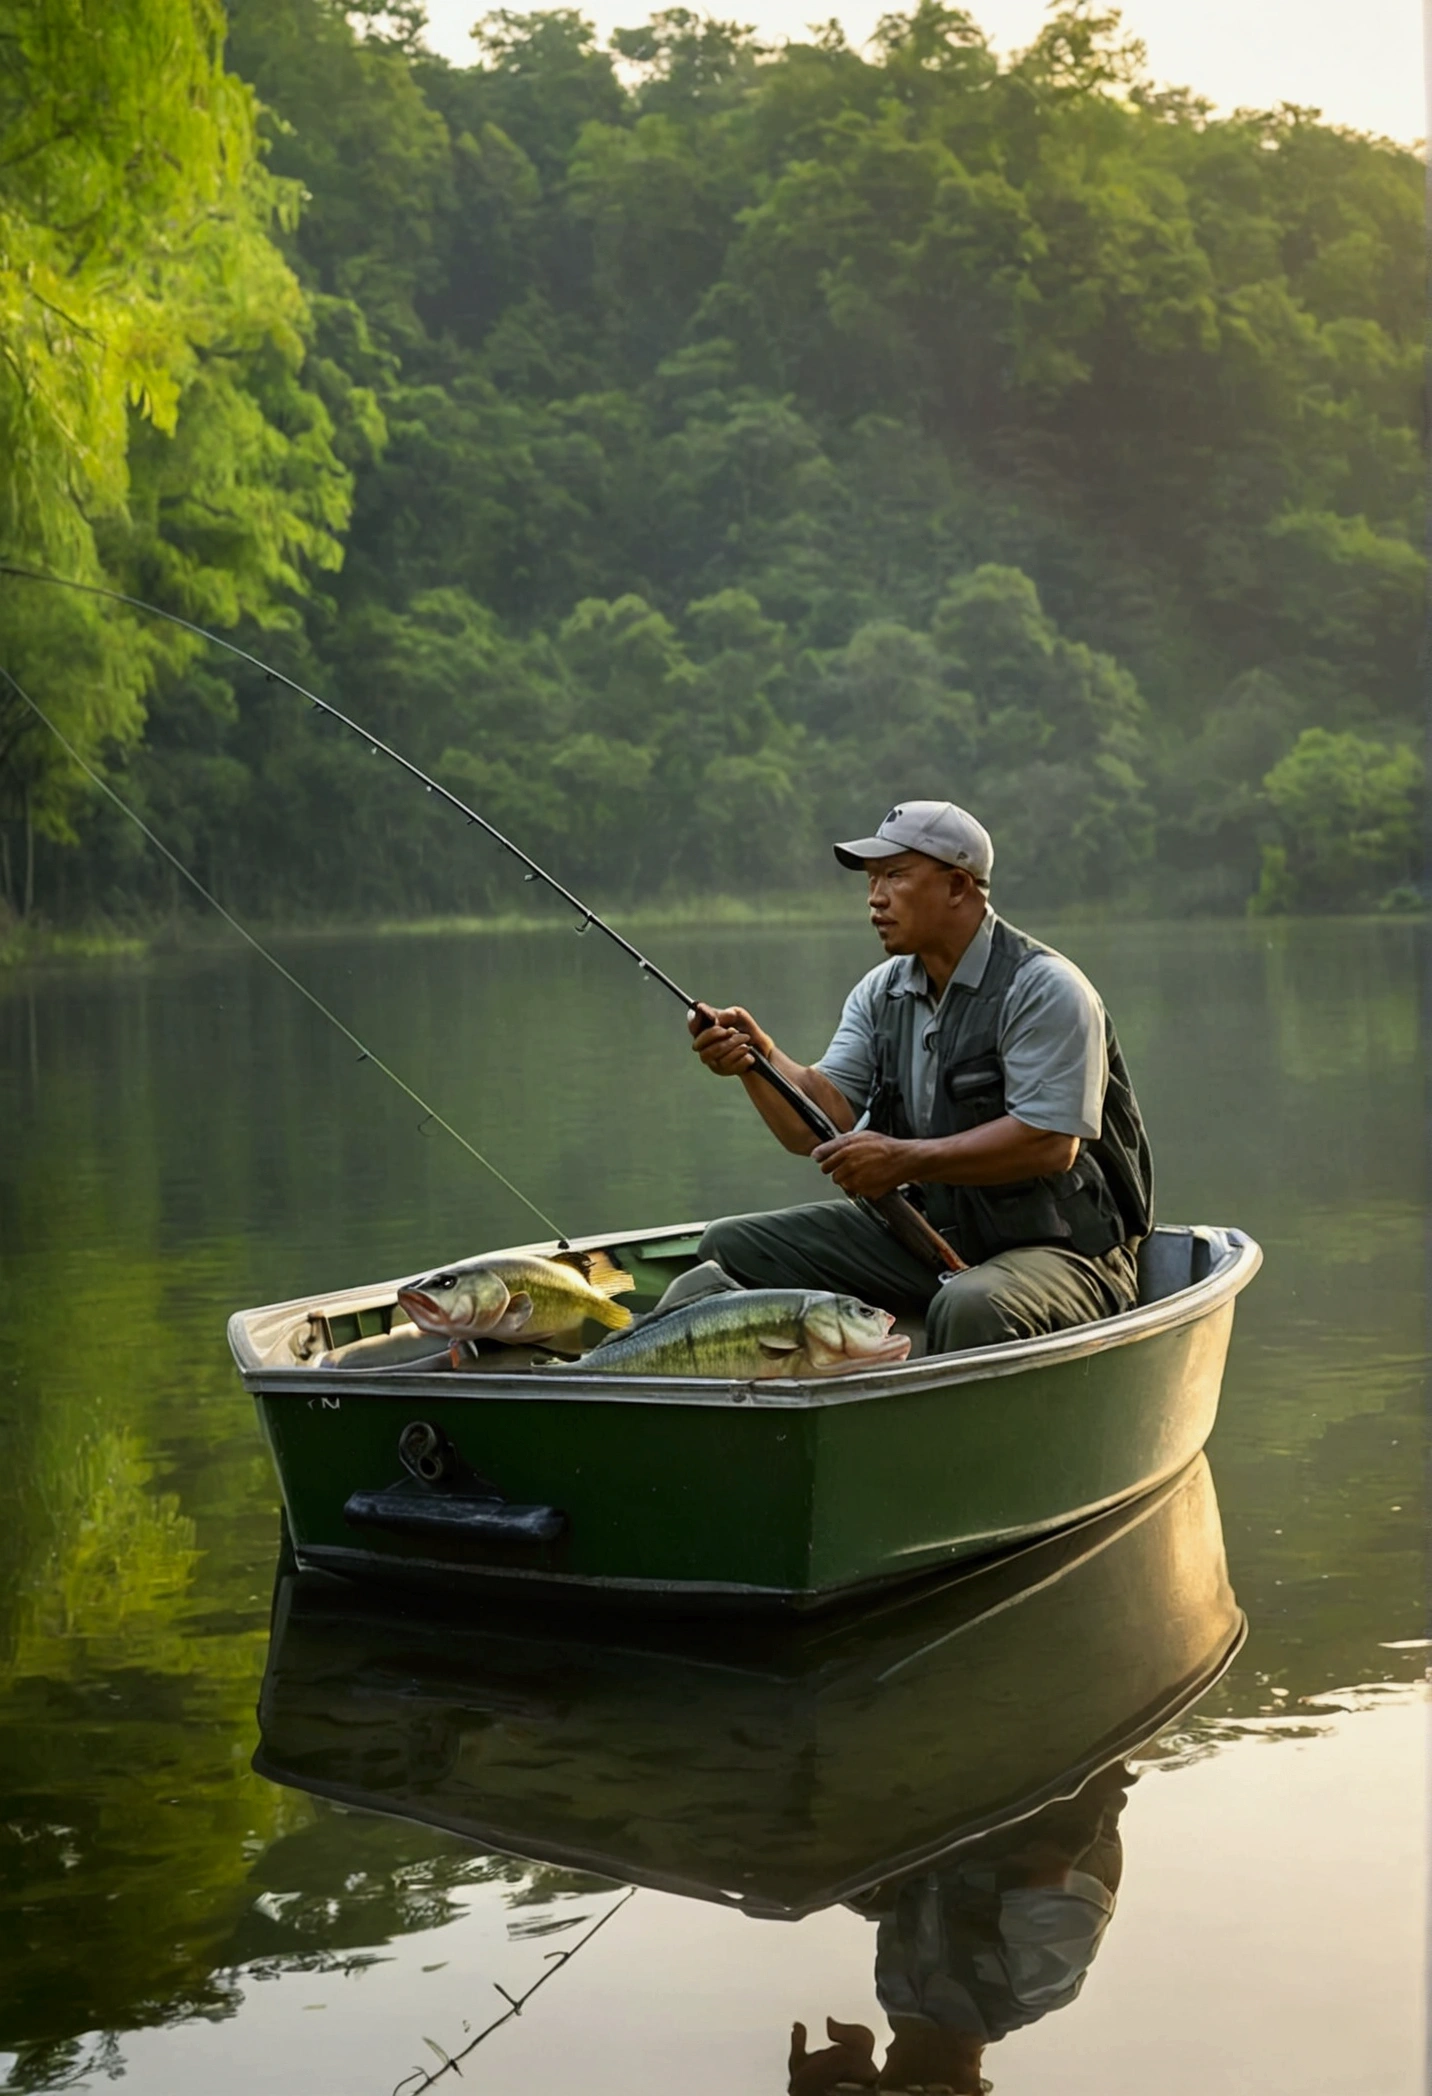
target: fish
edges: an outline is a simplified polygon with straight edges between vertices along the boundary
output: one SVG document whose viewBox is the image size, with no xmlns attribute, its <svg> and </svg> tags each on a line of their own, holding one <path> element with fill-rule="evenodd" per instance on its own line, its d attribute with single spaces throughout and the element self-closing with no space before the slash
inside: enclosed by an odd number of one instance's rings
<svg viewBox="0 0 1432 2096">
<path fill-rule="evenodd" d="M 735 1380 L 829 1376 L 904 1362 L 911 1348 L 908 1336 L 893 1332 L 894 1314 L 847 1296 L 818 1292 L 774 1289 L 724 1292 L 705 1296 L 597 1345 L 580 1360 L 556 1372 L 566 1375 L 591 1374 L 708 1377 Z"/>
<path fill-rule="evenodd" d="M 632 1323 L 632 1311 L 610 1298 L 635 1288 L 634 1279 L 601 1250 L 554 1258 L 525 1254 L 487 1254 L 438 1271 L 398 1290 L 398 1303 L 418 1328 L 454 1342 L 478 1338 L 525 1345 L 539 1343 L 590 1318 L 614 1331 L 622 1331 Z"/>
<path fill-rule="evenodd" d="M 444 1341 L 410 1324 L 395 1324 L 390 1332 L 363 1338 L 310 1357 L 309 1366 L 325 1370 L 411 1369 L 439 1366 L 449 1358 Z"/>
</svg>

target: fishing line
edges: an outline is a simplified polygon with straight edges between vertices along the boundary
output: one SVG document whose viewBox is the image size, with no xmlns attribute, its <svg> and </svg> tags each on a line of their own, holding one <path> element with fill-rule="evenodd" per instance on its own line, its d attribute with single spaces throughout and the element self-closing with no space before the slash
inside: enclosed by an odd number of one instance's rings
<svg viewBox="0 0 1432 2096">
<path fill-rule="evenodd" d="M 270 966 L 360 1052 L 359 1061 L 368 1061 L 425 1113 L 422 1127 L 434 1122 L 548 1228 L 563 1247 L 568 1242 L 561 1228 L 465 1137 L 373 1051 L 226 908 L 87 761 L 43 709 L 1 664 L 0 676 L 41 721 L 80 770 L 99 788 L 204 900 Z"/>
<path fill-rule="evenodd" d="M 482 815 L 397 750 L 317 694 L 232 641 L 176 613 L 112 588 L 58 576 L 0 559 L 0 575 L 68 589 L 124 605 L 163 620 L 226 651 L 259 671 L 269 682 L 279 682 L 366 744 L 373 755 L 382 754 L 484 833 L 528 869 L 526 879 L 545 884 L 582 918 L 580 932 L 595 926 L 634 961 L 640 970 L 692 1009 L 697 1005 L 681 986 Z"/>
<path fill-rule="evenodd" d="M 75 590 L 155 616 L 222 649 L 258 670 L 268 681 L 280 683 L 365 743 L 373 755 L 383 754 L 526 867 L 525 880 L 541 882 L 578 914 L 582 934 L 593 926 L 635 962 L 640 972 L 679 999 L 690 1015 L 715 1020 L 711 1012 L 493 824 L 412 761 L 336 707 L 237 644 L 183 616 L 107 586 L 84 583 L 0 559 L 0 575 Z M 963 1260 L 899 1189 L 875 1197 L 849 1196 L 879 1220 L 904 1247 L 942 1279 L 965 1268 Z M 771 1087 L 823 1143 L 841 1132 L 826 1112 L 764 1054 L 752 1048 L 749 1069 Z"/>
<path fill-rule="evenodd" d="M 547 1970 L 520 1996 L 512 1996 L 500 1984 L 493 1982 L 494 1988 L 509 2004 L 509 2008 L 480 2031 L 457 2054 L 449 2055 L 430 2038 L 424 2040 L 444 2063 L 431 2073 L 419 2068 L 396 2085 L 392 2096 L 399 2096 L 415 2083 L 415 2096 L 432 2087 L 450 2071 L 462 2076 L 461 2062 L 492 2034 L 519 2015 L 527 2003 L 556 1973 L 564 1968 L 636 1895 L 638 1888 L 633 1885 L 579 1938 L 566 1949 L 547 1953 Z"/>
</svg>

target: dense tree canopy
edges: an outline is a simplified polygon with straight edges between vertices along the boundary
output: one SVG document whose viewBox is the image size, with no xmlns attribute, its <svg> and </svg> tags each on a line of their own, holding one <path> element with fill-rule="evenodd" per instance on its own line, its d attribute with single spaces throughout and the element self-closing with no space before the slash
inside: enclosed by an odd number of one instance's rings
<svg viewBox="0 0 1432 2096">
<path fill-rule="evenodd" d="M 578 12 L 488 15 L 462 69 L 423 50 L 420 8 L 345 9 L 328 0 L 230 0 L 226 29 L 215 0 L 134 0 L 122 37 L 98 0 L 21 0 L 0 43 L 0 517 L 4 552 L 132 588 L 201 620 L 271 628 L 260 644 L 606 895 L 810 883 L 830 837 L 912 790 L 969 802 L 995 830 L 1002 894 L 1215 907 L 1366 905 L 1414 877 L 1420 768 L 1411 748 L 1420 606 L 1421 162 L 1293 108 L 1228 116 L 1151 83 L 1113 13 L 1058 5 L 1027 52 L 1002 62 L 967 12 L 925 0 L 857 52 L 834 29 L 774 52 L 737 27 L 674 8 L 602 45 Z M 472 908 L 506 893 L 511 874 L 411 789 L 262 682 L 125 617 L 0 583 L 0 661 L 36 687 L 225 900 L 269 916 Z M 168 880 L 13 705 L 0 707 L 0 876 L 11 907 L 73 914 L 159 905 Z"/>
</svg>

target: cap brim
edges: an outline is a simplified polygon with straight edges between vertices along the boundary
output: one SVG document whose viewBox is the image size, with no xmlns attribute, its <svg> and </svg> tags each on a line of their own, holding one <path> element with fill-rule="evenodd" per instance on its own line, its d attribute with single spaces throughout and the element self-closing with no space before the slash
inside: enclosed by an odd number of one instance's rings
<svg viewBox="0 0 1432 2096">
<path fill-rule="evenodd" d="M 887 839 L 874 837 L 832 845 L 834 854 L 841 865 L 850 870 L 862 870 L 868 860 L 896 856 L 909 851 L 912 847 Z"/>
</svg>

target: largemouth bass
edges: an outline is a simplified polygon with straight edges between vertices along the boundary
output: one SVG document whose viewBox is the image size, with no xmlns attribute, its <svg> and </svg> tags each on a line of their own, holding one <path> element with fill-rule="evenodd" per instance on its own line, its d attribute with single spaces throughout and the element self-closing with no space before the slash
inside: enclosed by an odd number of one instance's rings
<svg viewBox="0 0 1432 2096">
<path fill-rule="evenodd" d="M 630 1309 L 609 1299 L 634 1287 L 632 1277 L 617 1267 L 607 1254 L 599 1252 L 572 1253 L 571 1258 L 549 1259 L 533 1255 L 485 1255 L 439 1271 L 398 1291 L 398 1303 L 421 1330 L 454 1341 L 480 1338 L 531 1345 L 573 1328 L 588 1317 L 618 1332 L 633 1322 Z"/>
<path fill-rule="evenodd" d="M 602 1343 L 561 1373 L 709 1377 L 734 1380 L 828 1376 L 905 1361 L 911 1345 L 907 1336 L 892 1332 L 893 1314 L 848 1296 L 795 1290 L 741 1290 L 710 1295 L 646 1322 L 639 1329 Z"/>
</svg>

